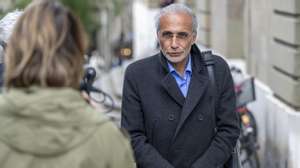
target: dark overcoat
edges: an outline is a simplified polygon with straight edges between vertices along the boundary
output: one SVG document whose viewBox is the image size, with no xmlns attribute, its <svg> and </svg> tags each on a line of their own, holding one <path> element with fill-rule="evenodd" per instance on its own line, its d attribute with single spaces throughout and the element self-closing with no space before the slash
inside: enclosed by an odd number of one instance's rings
<svg viewBox="0 0 300 168">
<path fill-rule="evenodd" d="M 232 77 L 227 64 L 220 56 L 213 56 L 215 63 L 214 68 L 215 78 L 217 85 L 215 90 L 209 89 L 211 85 L 207 71 L 200 51 L 194 44 L 191 49 L 192 67 L 192 75 L 186 99 L 182 94 L 174 78 L 168 69 L 166 58 L 161 53 L 138 61 L 128 66 L 126 71 L 123 90 L 122 111 L 122 119 L 121 124 L 130 134 L 137 164 L 139 168 L 215 168 L 222 167 L 230 156 L 239 134 L 239 127 L 237 115 L 235 112 L 235 96 Z"/>
</svg>

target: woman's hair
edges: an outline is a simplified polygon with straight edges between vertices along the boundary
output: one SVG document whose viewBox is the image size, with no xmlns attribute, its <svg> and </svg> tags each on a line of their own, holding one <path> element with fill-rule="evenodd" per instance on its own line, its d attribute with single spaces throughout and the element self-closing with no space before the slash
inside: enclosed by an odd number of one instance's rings
<svg viewBox="0 0 300 168">
<path fill-rule="evenodd" d="M 34 85 L 44 87 L 68 87 L 79 88 L 79 84 L 83 74 L 84 53 L 87 45 L 86 35 L 78 18 L 71 13 L 70 11 L 55 0 L 38 0 L 33 2 L 27 7 L 22 15 L 17 22 L 9 41 L 6 49 L 5 62 L 5 85 L 7 88 L 14 87 L 27 87 Z"/>
</svg>

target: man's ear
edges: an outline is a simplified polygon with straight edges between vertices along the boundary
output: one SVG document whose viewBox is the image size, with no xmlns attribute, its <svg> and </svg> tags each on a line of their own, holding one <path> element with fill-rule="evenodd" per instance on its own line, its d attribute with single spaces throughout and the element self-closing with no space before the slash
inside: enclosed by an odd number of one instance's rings
<svg viewBox="0 0 300 168">
<path fill-rule="evenodd" d="M 157 39 L 159 39 L 159 31 L 156 32 Z"/>
<path fill-rule="evenodd" d="M 193 43 L 195 43 L 197 38 L 197 33 L 193 33 L 192 40 Z"/>
<path fill-rule="evenodd" d="M 160 44 L 160 40 L 159 35 L 160 37 L 159 32 L 157 32 L 156 35 L 157 42 Z"/>
</svg>

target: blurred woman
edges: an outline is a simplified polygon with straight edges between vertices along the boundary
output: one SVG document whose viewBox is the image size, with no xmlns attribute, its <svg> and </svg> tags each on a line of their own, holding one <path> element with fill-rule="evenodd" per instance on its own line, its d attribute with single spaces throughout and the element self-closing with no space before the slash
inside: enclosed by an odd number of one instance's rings
<svg viewBox="0 0 300 168">
<path fill-rule="evenodd" d="M 5 89 L 0 98 L 0 168 L 128 168 L 134 167 L 132 152 L 128 141 L 110 121 L 100 112 L 95 111 L 84 99 L 80 94 L 79 87 L 83 72 L 84 53 L 87 45 L 83 28 L 79 21 L 70 11 L 55 0 L 40 0 L 34 2 L 26 8 L 24 12 L 17 22 L 6 48 L 5 60 Z"/>
</svg>

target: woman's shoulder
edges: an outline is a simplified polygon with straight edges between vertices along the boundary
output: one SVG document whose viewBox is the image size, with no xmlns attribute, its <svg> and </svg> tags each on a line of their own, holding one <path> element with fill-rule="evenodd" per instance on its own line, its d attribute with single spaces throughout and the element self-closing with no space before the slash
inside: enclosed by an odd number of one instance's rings
<svg viewBox="0 0 300 168">
<path fill-rule="evenodd" d="M 105 143 L 112 144 L 123 144 L 121 145 L 129 144 L 129 140 L 125 133 L 119 128 L 111 121 L 108 121 L 104 123 L 97 129 L 95 133 L 96 137 L 94 137 L 98 139 L 98 142 L 102 142 L 104 145 Z M 118 145 L 110 145 L 111 148 L 118 148 Z"/>
<path fill-rule="evenodd" d="M 109 121 L 107 121 L 99 126 L 95 132 L 93 137 L 92 137 L 89 145 L 88 150 L 92 158 L 96 159 L 97 161 L 101 160 L 101 162 L 105 162 L 113 168 L 117 168 L 121 167 L 126 168 L 133 168 L 135 167 L 135 163 L 131 146 L 128 138 L 122 132 L 113 122 Z"/>
</svg>

